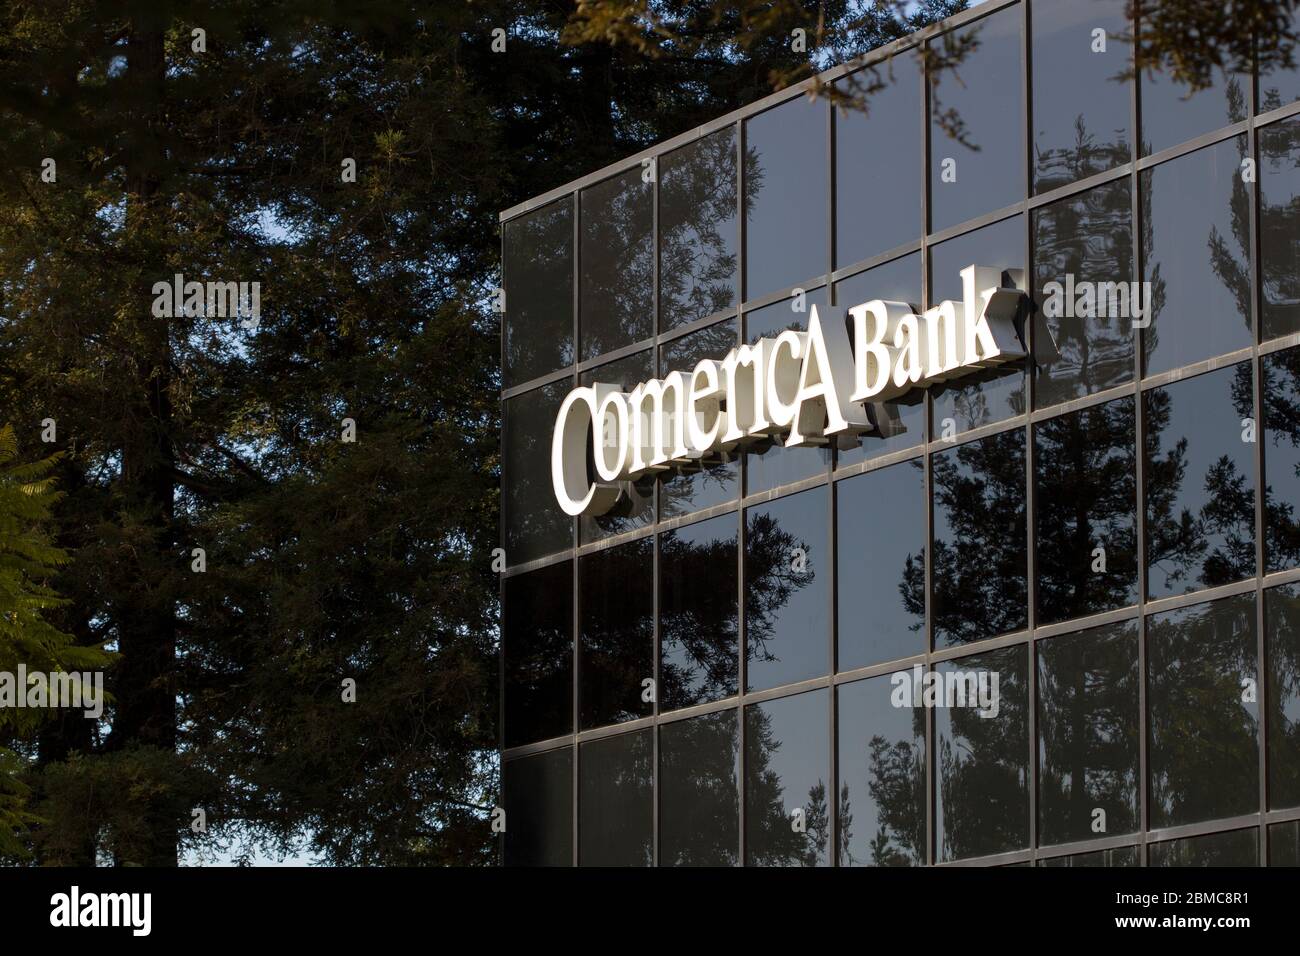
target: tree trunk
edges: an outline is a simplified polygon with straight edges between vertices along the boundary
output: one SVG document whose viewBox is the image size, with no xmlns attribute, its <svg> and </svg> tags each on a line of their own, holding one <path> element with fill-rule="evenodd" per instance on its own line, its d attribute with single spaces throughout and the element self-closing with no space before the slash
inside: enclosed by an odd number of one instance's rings
<svg viewBox="0 0 1300 956">
<path fill-rule="evenodd" d="M 174 679 L 176 636 L 175 613 L 166 581 L 171 565 L 179 559 L 174 542 L 174 452 L 171 435 L 169 320 L 152 316 L 146 284 L 140 291 L 138 307 L 147 345 L 135 359 L 137 395 L 124 397 L 136 407 L 126 427 L 120 483 L 124 505 L 149 529 L 155 554 L 141 556 L 142 579 L 134 583 L 117 614 L 121 660 L 116 669 L 116 710 L 108 746 L 115 750 L 137 745 L 175 750 L 177 728 Z M 134 252 L 149 261 L 140 261 L 142 277 L 163 277 L 165 264 L 158 210 L 160 180 L 164 159 L 165 23 L 148 13 L 134 14 L 127 55 L 128 85 L 133 97 L 132 145 L 127 163 L 127 231 Z M 137 863 L 155 866 L 175 866 L 179 821 L 160 811 L 144 821 L 150 835 Z"/>
</svg>

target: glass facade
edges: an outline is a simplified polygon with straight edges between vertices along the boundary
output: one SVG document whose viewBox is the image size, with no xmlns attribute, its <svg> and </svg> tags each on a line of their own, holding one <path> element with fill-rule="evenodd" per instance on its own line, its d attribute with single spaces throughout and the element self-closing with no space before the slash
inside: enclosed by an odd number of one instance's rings
<svg viewBox="0 0 1300 956">
<path fill-rule="evenodd" d="M 971 50 L 958 66 L 934 56 L 928 76 L 905 39 L 828 79 L 870 86 L 869 113 L 847 113 L 798 92 L 738 113 L 506 214 L 503 229 L 502 759 L 503 861 L 509 865 L 916 866 L 932 865 L 1147 866 L 1298 865 L 1300 852 L 1300 218 L 1300 75 L 1228 76 L 1189 98 L 1163 77 L 1126 79 L 1125 0 L 988 0 L 927 40 L 933 51 Z M 815 448 L 754 443 L 633 482 L 606 515 L 568 518 L 550 491 L 550 435 L 558 403 L 577 384 L 634 385 L 807 322 L 811 307 L 893 298 L 919 310 L 962 294 L 958 271 L 971 263 L 994 267 L 1033 299 L 1036 314 L 1019 329 L 1030 358 L 956 378 L 867 409 L 873 433 Z"/>
</svg>

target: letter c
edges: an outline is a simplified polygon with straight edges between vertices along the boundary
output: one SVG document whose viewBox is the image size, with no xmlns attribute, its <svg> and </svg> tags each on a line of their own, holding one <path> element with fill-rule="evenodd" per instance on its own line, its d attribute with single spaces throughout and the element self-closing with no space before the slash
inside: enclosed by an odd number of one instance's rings
<svg viewBox="0 0 1300 956">
<path fill-rule="evenodd" d="M 600 433 L 596 427 L 597 391 L 590 387 L 580 387 L 570 392 L 559 409 L 553 434 L 551 457 L 552 480 L 556 499 L 564 512 L 572 516 L 605 513 L 617 500 L 621 491 L 617 485 L 590 482 L 587 476 L 587 442 L 590 435 L 595 455 L 599 456 Z"/>
</svg>

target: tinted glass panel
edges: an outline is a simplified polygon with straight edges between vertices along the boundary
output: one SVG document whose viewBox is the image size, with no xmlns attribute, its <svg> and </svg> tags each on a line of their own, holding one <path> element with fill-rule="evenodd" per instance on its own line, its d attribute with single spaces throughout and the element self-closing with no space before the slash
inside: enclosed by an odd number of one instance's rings
<svg viewBox="0 0 1300 956">
<path fill-rule="evenodd" d="M 550 470 L 550 445 L 556 415 L 572 384 L 567 379 L 503 402 L 503 458 L 502 473 L 504 516 L 504 541 L 508 566 L 520 564 L 572 547 L 573 519 L 563 512 L 556 501 Z"/>
<path fill-rule="evenodd" d="M 1265 591 L 1268 721 L 1269 800 L 1271 809 L 1300 806 L 1300 583 Z"/>
<path fill-rule="evenodd" d="M 1265 340 L 1300 331 L 1300 120 L 1294 119 L 1264 127 L 1260 131 L 1261 170 L 1259 183 L 1261 263 L 1263 293 L 1262 334 Z"/>
<path fill-rule="evenodd" d="M 734 306 L 736 299 L 738 255 L 736 148 L 736 127 L 730 126 L 662 157 L 659 161 L 660 296 L 661 332 L 700 319 Z"/>
<path fill-rule="evenodd" d="M 507 761 L 502 770 L 503 804 L 508 824 L 504 837 L 504 861 L 507 866 L 571 866 L 573 858 L 573 819 L 572 750 L 566 748 L 532 756 Z"/>
<path fill-rule="evenodd" d="M 580 716 L 582 729 L 651 715 L 653 705 L 644 699 L 644 681 L 653 679 L 654 606 L 653 593 L 653 537 L 648 537 L 580 558 L 580 639 L 579 672 Z"/>
<path fill-rule="evenodd" d="M 1258 832 L 1254 829 L 1247 829 L 1151 844 L 1148 848 L 1148 866 L 1155 867 L 1258 867 Z"/>
<path fill-rule="evenodd" d="M 622 494 L 613 507 L 601 515 L 583 515 L 578 518 L 580 542 L 587 543 L 646 526 L 654 521 L 654 475 L 649 474 L 636 480 L 622 483 Z M 654 377 L 652 351 L 643 351 L 583 372 L 580 376 L 580 385 L 587 386 L 598 383 L 618 385 L 627 393 L 637 385 Z M 593 460 L 588 452 L 588 476 L 593 481 L 598 481 Z M 547 437 L 548 449 L 543 460 L 549 464 L 549 433 Z"/>
<path fill-rule="evenodd" d="M 1135 867 L 1139 865 L 1139 855 L 1136 847 L 1124 847 L 1116 849 L 1042 859 L 1036 864 L 1041 867 Z"/>
<path fill-rule="evenodd" d="M 924 602 L 916 603 L 924 593 L 926 503 L 922 462 L 919 458 L 874 471 L 837 483 L 838 667 L 841 671 L 925 653 Z"/>
<path fill-rule="evenodd" d="M 1129 139 L 1130 83 L 1116 79 L 1130 67 L 1129 46 L 1119 38 L 1130 31 L 1126 11 L 1127 0 L 1033 0 L 1032 7 L 1033 173 L 1035 191 L 1041 193 L 1105 171 L 1130 160 Z"/>
<path fill-rule="evenodd" d="M 1149 281 L 1152 306 L 1151 324 L 1143 333 L 1147 372 L 1152 375 L 1251 345 L 1252 339 L 1250 320 L 1249 186 L 1242 182 L 1240 164 L 1246 153 L 1245 137 L 1236 137 L 1143 171 L 1145 281 Z"/>
<path fill-rule="evenodd" d="M 823 487 L 779 499 L 746 512 L 745 617 L 748 689 L 759 690 L 823 675 L 829 671 L 829 585 L 831 574 L 828 543 L 828 489 Z"/>
<path fill-rule="evenodd" d="M 1201 135 L 1247 119 L 1250 78 L 1227 74 L 1219 69 L 1213 69 L 1210 87 L 1192 93 L 1186 84 L 1171 78 L 1166 70 L 1142 71 L 1141 110 L 1143 154 L 1148 155 L 1180 144 Z"/>
<path fill-rule="evenodd" d="M 841 90 L 867 109 L 851 108 L 836 113 L 836 267 L 848 266 L 922 237 L 923 110 L 919 55 L 909 51 L 857 72 L 838 82 Z"/>
<path fill-rule="evenodd" d="M 1265 494 L 1266 570 L 1270 572 L 1285 570 L 1300 565 L 1300 515 L 1296 512 L 1300 499 L 1300 347 L 1265 356 L 1262 362 L 1264 381 L 1264 413 L 1265 434 L 1264 463 L 1266 475 Z"/>
<path fill-rule="evenodd" d="M 831 822 L 828 691 L 801 694 L 746 708 L 746 832 L 747 864 L 763 866 L 829 866 Z"/>
<path fill-rule="evenodd" d="M 794 296 L 745 313 L 746 341 L 752 344 L 763 337 L 774 338 L 786 329 L 807 330 L 810 311 L 813 305 L 824 307 L 828 302 L 826 285 L 807 290 L 803 296 Z"/>
<path fill-rule="evenodd" d="M 1024 413 L 1026 408 L 1023 363 L 1012 363 L 997 370 L 963 375 L 948 385 L 934 388 L 934 434 L 939 437 L 949 436 Z M 930 303 L 946 300 L 962 301 L 963 293 L 960 271 L 972 264 L 1008 270 L 1023 270 L 1025 241 L 1023 217 L 1015 216 L 932 247 L 930 254 Z"/>
<path fill-rule="evenodd" d="M 977 440 L 933 456 L 932 466 L 934 485 L 933 619 L 935 647 L 962 645 L 1026 627 L 1027 623 L 1027 553 L 1024 498 L 1025 476 L 1024 431 L 1014 430 Z M 914 607 L 921 602 L 921 582 L 910 583 L 908 600 Z"/>
<path fill-rule="evenodd" d="M 746 121 L 745 179 L 746 205 L 746 300 L 751 300 L 783 288 L 803 284 L 827 271 L 828 260 L 826 219 L 829 199 L 827 144 L 830 108 L 824 98 L 813 100 L 802 95 Z"/>
<path fill-rule="evenodd" d="M 503 325 L 504 357 L 503 385 L 508 388 L 557 370 L 573 363 L 573 236 L 572 199 L 565 198 L 503 225 L 504 280 L 507 292 L 505 317 Z"/>
<path fill-rule="evenodd" d="M 940 858 L 945 861 L 1022 849 L 1029 841 L 1029 750 L 1026 649 L 1021 645 L 940 664 L 935 672 L 944 682 L 936 700 L 935 717 L 937 786 L 935 816 Z M 947 689 L 962 686 L 966 706 L 949 704 L 963 700 Z M 978 687 L 975 706 L 971 704 L 973 687 Z"/>
<path fill-rule="evenodd" d="M 554 737 L 572 732 L 572 652 L 573 602 L 572 562 L 566 561 L 504 580 L 502 632 L 505 679 L 505 744 L 509 747 Z"/>
<path fill-rule="evenodd" d="M 1288 105 L 1300 97 L 1300 63 L 1295 62 L 1297 59 L 1294 44 L 1291 45 L 1293 65 L 1289 68 L 1268 63 L 1260 70 L 1258 112 L 1263 113 Z M 1287 28 L 1293 37 L 1300 34 L 1300 11 L 1291 14 L 1291 22 Z"/>
<path fill-rule="evenodd" d="M 1300 866 L 1300 821 L 1292 821 L 1268 826 L 1269 853 L 1269 866 L 1278 866 L 1293 867 Z"/>
<path fill-rule="evenodd" d="M 1136 335 L 1132 327 L 1136 295 L 1140 297 L 1142 286 L 1136 285 L 1132 244 L 1130 180 L 1123 178 L 1037 210 L 1033 214 L 1036 281 L 1035 295 L 1055 347 L 1056 357 L 1051 357 L 1051 350 L 1037 349 L 1040 367 L 1035 384 L 1035 404 L 1041 408 L 1110 388 L 1133 379 Z"/>
<path fill-rule="evenodd" d="M 1066 843 L 1131 832 L 1139 829 L 1139 690 L 1137 621 L 1131 621 L 1038 642 L 1039 841 L 1043 844 Z"/>
<path fill-rule="evenodd" d="M 842 466 L 870 459 L 919 444 L 924 440 L 925 407 L 923 390 L 916 390 L 900 402 L 876 403 L 868 406 L 868 414 L 876 428 L 872 432 L 858 437 L 851 448 L 837 447 L 837 462 Z M 914 253 L 849 277 L 835 284 L 836 303 L 847 308 L 874 299 L 900 301 L 911 305 L 914 311 L 920 310 L 922 274 L 920 253 Z"/>
<path fill-rule="evenodd" d="M 661 708 L 669 710 L 716 700 L 736 693 L 739 656 L 738 637 L 738 515 L 729 514 L 666 532 L 660 536 L 660 572 Z"/>
<path fill-rule="evenodd" d="M 837 691 L 839 711 L 838 745 L 839 755 L 839 861 L 841 866 L 919 866 L 927 863 L 925 710 L 919 705 L 896 707 L 892 700 L 894 685 L 888 675 L 841 686 Z M 911 680 L 910 671 L 903 678 Z"/>
<path fill-rule="evenodd" d="M 660 866 L 734 866 L 739 862 L 739 730 L 736 710 L 726 711 L 663 725 L 660 730 Z"/>
<path fill-rule="evenodd" d="M 937 41 L 931 45 L 935 54 L 955 60 L 931 74 L 931 230 L 938 231 L 1017 201 L 1024 196 L 1021 25 L 1021 8 L 1016 4 L 955 32 L 952 44 Z"/>
<path fill-rule="evenodd" d="M 580 781 L 579 818 L 579 861 L 581 866 L 650 866 L 652 861 L 653 799 L 653 731 L 648 729 L 581 745 L 579 769 Z"/>
<path fill-rule="evenodd" d="M 733 500 L 738 495 L 740 466 L 737 456 L 720 453 L 707 459 L 698 467 L 673 469 L 660 475 L 660 519 L 667 519 Z M 728 320 L 678 338 L 661 347 L 661 374 L 679 370 L 688 374 L 700 360 L 721 359 L 737 344 L 736 320 Z"/>
<path fill-rule="evenodd" d="M 653 334 L 653 185 L 643 181 L 640 167 L 584 190 L 581 195 L 580 306 L 580 334 L 584 360 L 648 338 Z"/>
<path fill-rule="evenodd" d="M 1148 575 L 1148 595 L 1154 598 L 1237 581 L 1255 573 L 1253 444 L 1242 439 L 1248 431 L 1242 420 L 1252 417 L 1250 364 L 1240 363 L 1145 393 L 1147 476 L 1146 495 Z"/>
<path fill-rule="evenodd" d="M 1258 809 L 1258 704 L 1253 690 L 1257 676 L 1255 599 L 1253 593 L 1150 616 L 1147 629 L 1149 726 L 1150 822 L 1152 828 L 1171 827 L 1253 812 Z"/>
<path fill-rule="evenodd" d="M 1135 400 L 1127 398 L 1046 420 L 1035 426 L 1036 551 L 1038 623 L 1044 624 L 1100 612 L 1137 603 L 1137 533 Z"/>
</svg>

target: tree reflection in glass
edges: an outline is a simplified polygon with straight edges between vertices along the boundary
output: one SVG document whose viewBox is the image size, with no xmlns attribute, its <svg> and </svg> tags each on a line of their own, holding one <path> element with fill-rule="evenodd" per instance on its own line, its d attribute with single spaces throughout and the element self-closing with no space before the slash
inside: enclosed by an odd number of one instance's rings
<svg viewBox="0 0 1300 956">
<path fill-rule="evenodd" d="M 921 706 L 895 707 L 891 701 L 892 683 L 888 675 L 843 685 L 837 690 L 839 713 L 839 865 L 844 866 L 922 866 L 927 862 L 926 823 L 926 766 L 925 710 Z"/>
<path fill-rule="evenodd" d="M 934 534 L 932 578 L 934 639 L 936 648 L 966 644 L 1020 629 L 1027 625 L 1027 552 L 1025 499 L 1025 436 L 1023 430 L 1017 429 L 982 438 L 932 456 Z M 903 582 L 909 611 L 924 615 L 924 569 L 914 568 Z"/>
<path fill-rule="evenodd" d="M 1254 812 L 1258 807 L 1258 705 L 1255 596 L 1251 593 L 1150 616 L 1147 630 L 1148 668 L 1150 827 L 1155 828 L 1177 826 Z"/>
<path fill-rule="evenodd" d="M 826 690 L 806 693 L 747 707 L 745 737 L 746 769 L 746 836 L 747 866 L 828 866 L 831 815 L 827 800 L 829 773 L 829 715 Z"/>
<path fill-rule="evenodd" d="M 738 518 L 734 513 L 670 530 L 660 535 L 660 702 L 662 710 L 672 710 L 720 699 L 737 693 L 738 651 Z"/>
<path fill-rule="evenodd" d="M 653 335 L 653 185 L 644 180 L 640 166 L 581 191 L 580 291 L 579 296 L 581 354 L 583 361 L 645 339 Z"/>
<path fill-rule="evenodd" d="M 1253 411 L 1251 366 L 1247 361 L 1143 393 L 1146 422 L 1146 493 L 1148 597 L 1161 597 L 1234 582 L 1255 574 L 1254 447 L 1248 439 Z"/>
<path fill-rule="evenodd" d="M 1022 848 L 1028 843 L 1030 783 L 1026 647 L 1016 646 L 939 664 L 935 673 L 983 671 L 998 674 L 998 713 L 992 717 L 981 716 L 980 709 L 971 706 L 941 707 L 935 710 L 936 829 L 940 860 L 952 860 L 993 854 Z"/>
<path fill-rule="evenodd" d="M 738 263 L 736 127 L 730 126 L 662 157 L 659 162 L 660 200 L 659 232 L 660 332 L 708 317 L 735 305 Z"/>
</svg>

